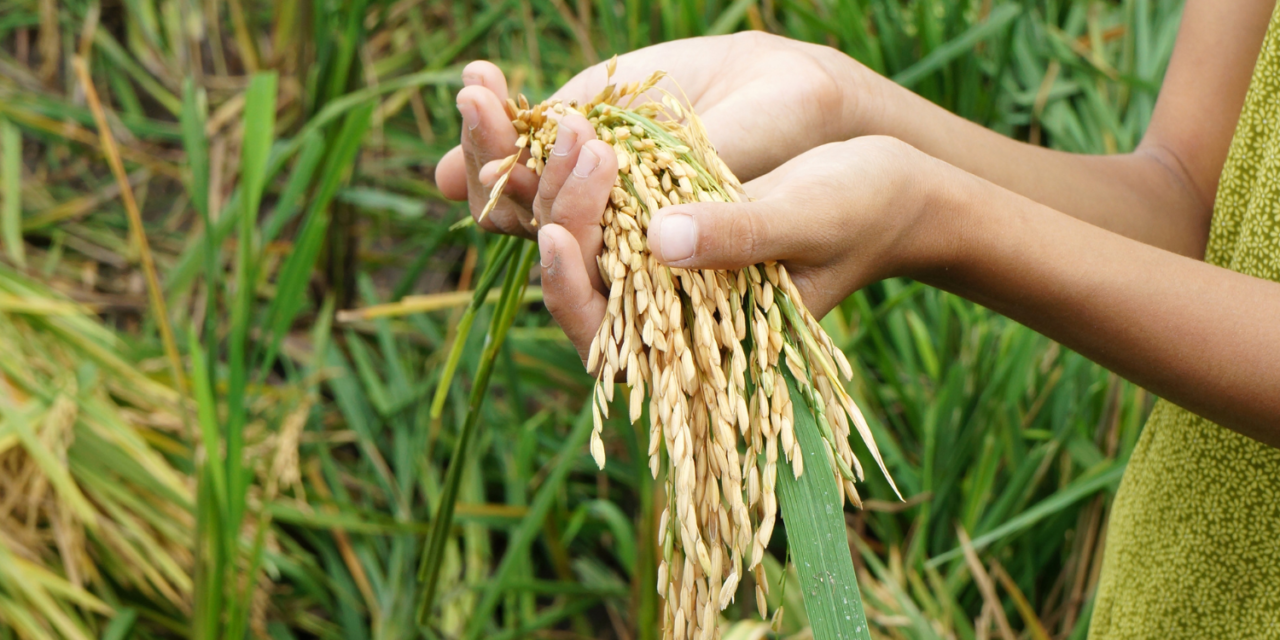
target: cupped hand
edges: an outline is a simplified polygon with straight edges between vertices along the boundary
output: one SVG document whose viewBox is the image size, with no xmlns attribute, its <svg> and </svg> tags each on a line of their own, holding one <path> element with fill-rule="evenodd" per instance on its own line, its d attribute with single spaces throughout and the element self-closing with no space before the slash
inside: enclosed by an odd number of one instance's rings
<svg viewBox="0 0 1280 640">
<path fill-rule="evenodd" d="M 894 138 L 872 136 L 821 146 L 797 157 L 743 186 L 753 199 L 747 202 L 682 204 L 661 209 L 650 223 L 648 245 L 659 262 L 679 268 L 737 269 L 770 260 L 785 264 L 807 307 L 819 319 L 853 291 L 882 278 L 903 275 L 923 276 L 950 263 L 954 235 L 949 231 L 962 222 L 947 216 L 947 195 L 962 172 Z M 553 205 L 551 219 L 539 232 L 545 304 L 581 353 L 585 354 L 604 314 L 607 300 L 590 278 L 600 241 L 588 246 L 577 240 L 581 223 L 603 208 L 609 193 L 601 175 L 599 184 L 570 179 Z M 577 195 L 590 190 L 589 199 Z"/>
<path fill-rule="evenodd" d="M 651 46 L 619 57 L 611 82 L 622 83 L 642 80 L 658 69 L 669 74 L 660 86 L 675 91 L 677 85 L 703 120 L 711 141 L 728 166 L 742 181 L 758 177 L 811 148 L 855 135 L 860 102 L 857 92 L 858 63 L 832 49 L 756 32 L 690 39 Z M 500 69 L 484 61 L 469 64 L 463 71 L 464 86 L 456 99 L 463 121 L 461 144 L 443 157 L 436 170 L 436 181 L 445 197 L 468 200 L 473 215 L 480 215 L 497 175 L 497 163 L 512 152 L 517 135 L 503 108 L 509 90 Z M 487 230 L 533 238 L 536 231 L 534 209 L 539 192 L 539 176 L 517 164 L 497 207 L 479 223 Z M 604 62 L 584 70 L 553 95 L 553 99 L 588 101 L 607 84 Z M 590 128 L 577 132 L 582 143 Z M 580 144 L 566 151 L 575 153 Z"/>
</svg>

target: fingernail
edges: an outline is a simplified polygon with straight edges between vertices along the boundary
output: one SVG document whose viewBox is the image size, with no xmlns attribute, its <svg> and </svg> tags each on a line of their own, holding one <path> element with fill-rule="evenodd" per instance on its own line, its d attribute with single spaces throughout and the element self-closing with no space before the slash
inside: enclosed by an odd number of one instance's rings
<svg viewBox="0 0 1280 640">
<path fill-rule="evenodd" d="M 481 79 L 479 74 L 471 73 L 463 73 L 462 78 L 464 86 L 472 86 L 480 83 Z"/>
<path fill-rule="evenodd" d="M 674 213 L 663 216 L 660 221 L 659 236 L 664 261 L 669 263 L 681 261 L 689 258 L 693 255 L 697 242 L 698 231 L 697 226 L 692 217 L 686 214 Z"/>
<path fill-rule="evenodd" d="M 556 142 L 552 150 L 552 155 L 561 156 L 565 156 L 576 142 L 578 135 L 576 131 L 570 128 L 560 126 L 558 132 Z"/>
<path fill-rule="evenodd" d="M 462 117 L 464 124 L 468 130 L 474 130 L 478 124 L 478 114 L 474 105 L 469 102 L 458 102 L 457 107 Z"/>
<path fill-rule="evenodd" d="M 596 168 L 600 162 L 599 157 L 587 147 L 584 146 L 580 151 L 579 157 L 572 174 L 580 178 L 587 178 Z"/>
<path fill-rule="evenodd" d="M 549 271 L 553 265 L 554 257 L 553 251 L 548 240 L 547 241 L 539 231 L 538 236 L 538 243 L 540 258 L 540 266 L 543 271 Z"/>
</svg>

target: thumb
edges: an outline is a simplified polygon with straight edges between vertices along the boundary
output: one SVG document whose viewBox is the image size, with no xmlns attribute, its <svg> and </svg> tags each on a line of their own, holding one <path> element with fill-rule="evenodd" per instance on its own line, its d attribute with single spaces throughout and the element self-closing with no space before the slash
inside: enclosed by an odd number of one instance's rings
<svg viewBox="0 0 1280 640">
<path fill-rule="evenodd" d="M 785 258 L 793 241 L 787 225 L 780 224 L 774 204 L 766 201 L 735 203 L 698 203 L 677 205 L 661 209 L 650 223 L 648 233 L 649 247 L 658 261 L 671 267 L 713 269 L 737 269 L 761 262 Z"/>
</svg>

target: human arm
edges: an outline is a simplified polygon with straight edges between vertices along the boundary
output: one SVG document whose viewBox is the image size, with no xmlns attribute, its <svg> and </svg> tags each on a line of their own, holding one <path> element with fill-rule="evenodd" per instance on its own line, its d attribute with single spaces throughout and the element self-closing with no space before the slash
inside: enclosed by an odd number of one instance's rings
<svg viewBox="0 0 1280 640">
<path fill-rule="evenodd" d="M 758 203 L 671 208 L 654 219 L 649 242 L 656 255 L 676 266 L 731 268 L 767 259 L 785 260 L 809 307 L 820 316 L 851 291 L 883 277 L 904 274 L 965 295 L 1018 319 L 1181 405 L 1267 443 L 1280 444 L 1276 364 L 1266 359 L 1280 344 L 1268 323 L 1277 309 L 1277 286 L 1176 255 L 1202 255 L 1212 196 L 1266 20 L 1255 0 L 1235 8 L 1254 12 L 1253 22 L 1212 15 L 1204 0 L 1194 0 L 1187 8 L 1188 21 L 1199 15 L 1204 21 L 1185 27 L 1145 144 L 1160 148 L 1117 160 L 1060 154 L 1016 143 L 962 122 L 939 126 L 948 116 L 910 118 L 924 134 L 915 143 L 951 164 L 890 140 L 866 138 L 814 150 L 747 185 Z M 599 323 L 604 302 L 588 278 L 598 242 L 573 230 L 589 230 L 605 202 L 602 197 L 554 198 L 545 209 L 539 234 L 546 304 L 581 352 Z M 679 259 L 661 233 L 676 215 L 696 222 L 679 235 L 695 257 Z M 613 175 L 608 171 L 585 177 L 573 193 L 587 194 L 586 183 L 612 184 Z M 952 216 L 914 215 L 942 209 Z M 986 142 L 1005 147 L 987 154 Z M 801 180 L 806 174 L 823 176 L 824 180 Z M 1189 47 L 1189 32 L 1201 39 Z"/>
<path fill-rule="evenodd" d="M 656 256 L 671 267 L 729 269 L 770 260 L 783 260 L 810 310 L 820 316 L 853 291 L 887 276 L 909 276 L 988 306 L 1077 351 L 1151 391 L 1217 423 L 1274 446 L 1280 446 L 1280 328 L 1280 283 L 1254 278 L 1152 246 L 1076 219 L 927 155 L 893 138 L 867 137 L 815 149 L 746 186 L 756 201 L 732 204 L 704 203 L 663 208 L 650 225 L 649 243 Z M 548 303 L 563 325 L 597 326 L 600 318 L 568 311 L 562 301 L 599 296 L 571 270 L 551 268 L 543 277 Z M 544 263 L 556 266 L 555 253 L 567 240 L 544 231 Z"/>
<path fill-rule="evenodd" d="M 1196 258 L 1202 257 L 1217 183 L 1274 3 L 1270 0 L 1237 0 L 1225 4 L 1208 0 L 1187 0 L 1177 40 L 1149 127 L 1136 151 L 1127 154 L 1087 155 L 1055 151 L 1010 139 L 950 113 L 886 79 L 855 66 L 846 85 L 862 95 L 858 133 L 894 136 L 935 157 L 1064 213 L 1131 238 Z"/>
<path fill-rule="evenodd" d="M 744 181 L 758 177 L 809 148 L 862 135 L 889 135 L 1006 188 L 1078 218 L 1135 239 L 1193 257 L 1202 257 L 1217 182 L 1273 4 L 1270 0 L 1234 0 L 1229 7 L 1203 0 L 1188 0 L 1178 39 L 1150 125 L 1136 152 L 1103 156 L 1065 153 L 1012 140 L 946 111 L 874 72 L 835 49 L 756 32 L 669 42 L 620 56 L 615 81 L 637 80 L 657 69 L 668 70 L 704 118 L 710 138 L 730 168 Z M 441 160 L 436 178 L 447 197 L 471 199 L 476 214 L 487 198 L 481 168 L 506 156 L 516 137 L 500 107 L 508 89 L 500 71 L 489 63 L 474 63 L 464 71 L 465 88 L 458 96 L 459 107 L 478 113 L 476 130 L 464 127 L 463 144 Z M 532 237 L 530 208 L 538 183 L 532 173 L 517 167 L 502 203 L 485 228 Z M 606 74 L 603 63 L 584 70 L 555 94 L 561 99 L 588 99 L 604 86 Z"/>
<path fill-rule="evenodd" d="M 1280 351 L 1280 285 L 1166 251 L 1082 222 L 972 176 L 962 175 L 937 211 L 958 223 L 956 248 L 943 267 L 921 275 L 923 281 L 958 294 L 1004 314 L 1082 354 L 1157 395 L 1224 426 L 1272 446 L 1280 445 Z"/>
</svg>

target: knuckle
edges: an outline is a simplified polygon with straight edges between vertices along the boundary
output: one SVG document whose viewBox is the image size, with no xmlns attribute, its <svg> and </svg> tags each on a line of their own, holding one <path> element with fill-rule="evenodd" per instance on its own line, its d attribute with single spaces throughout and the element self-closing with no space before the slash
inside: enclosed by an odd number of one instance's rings
<svg viewBox="0 0 1280 640">
<path fill-rule="evenodd" d="M 495 223 L 491 214 L 483 219 L 477 219 L 477 223 L 484 231 L 492 233 L 501 233 L 502 231 L 499 226 Z"/>
<path fill-rule="evenodd" d="M 507 235 L 523 235 L 523 230 L 519 222 L 514 216 L 506 215 L 501 218 L 498 222 L 501 232 Z"/>
<path fill-rule="evenodd" d="M 839 114 L 843 112 L 844 94 L 840 89 L 840 85 L 827 69 L 821 69 L 822 80 L 816 83 L 808 94 L 820 114 Z"/>
<path fill-rule="evenodd" d="M 757 213 L 749 211 L 731 216 L 728 235 L 729 245 L 726 257 L 735 262 L 744 265 L 753 261 L 759 247 L 764 246 L 765 223 Z"/>
<path fill-rule="evenodd" d="M 802 104 L 802 113 L 808 114 L 809 120 L 816 130 L 831 131 L 838 128 L 841 116 L 846 110 L 846 96 L 842 88 L 842 83 L 827 66 L 819 63 L 810 56 L 798 54 L 792 66 L 804 70 L 796 76 L 802 90 L 797 92 Z"/>
<path fill-rule="evenodd" d="M 772 46 L 785 39 L 766 32 L 751 30 L 734 33 L 730 37 L 734 38 L 734 43 L 744 46 L 756 48 L 763 46 Z"/>
<path fill-rule="evenodd" d="M 539 180 L 536 194 L 533 205 L 535 214 L 540 220 L 549 217 L 554 211 L 554 205 L 561 190 L 561 185 L 548 172 L 544 172 L 543 177 Z"/>
<path fill-rule="evenodd" d="M 547 290 L 544 286 L 544 291 L 543 304 L 546 309 L 559 324 L 564 325 L 563 316 L 564 308 L 561 296 L 552 291 Z M 543 272 L 544 279 L 549 279 L 551 276 L 549 269 Z"/>
<path fill-rule="evenodd" d="M 509 208 L 500 203 L 482 221 L 477 217 L 478 224 L 486 231 L 508 235 L 517 235 L 523 233 L 519 222 L 512 213 Z M 473 217 L 478 216 L 479 212 L 473 208 Z"/>
</svg>

